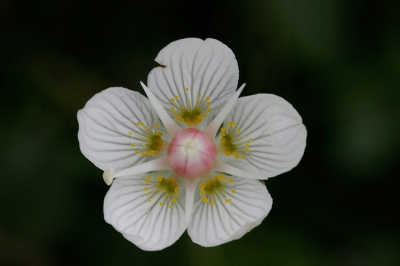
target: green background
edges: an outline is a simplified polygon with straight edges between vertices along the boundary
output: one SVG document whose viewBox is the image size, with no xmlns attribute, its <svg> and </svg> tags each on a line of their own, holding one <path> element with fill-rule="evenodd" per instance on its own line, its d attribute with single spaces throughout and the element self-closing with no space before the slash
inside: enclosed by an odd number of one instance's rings
<svg viewBox="0 0 400 266">
<path fill-rule="evenodd" d="M 351 0 L 219 1 L 190 1 L 180 0 L 116 2 L 52 1 L 14 1 L 0 0 L 0 170 L 0 265 L 285 265 L 400 265 L 400 219 L 395 217 L 400 207 L 399 185 L 400 125 L 400 1 Z M 77 136 L 78 126 L 76 114 L 94 94 L 111 86 L 120 86 L 143 92 L 138 81 L 146 82 L 148 72 L 157 64 L 153 61 L 159 50 L 172 41 L 185 37 L 216 38 L 231 48 L 237 57 L 240 71 L 239 84 L 247 82 L 243 95 L 259 93 L 274 93 L 288 100 L 300 113 L 308 131 L 307 147 L 302 161 L 292 171 L 265 182 L 274 200 L 272 211 L 262 224 L 239 240 L 214 248 L 204 248 L 192 243 L 186 233 L 172 246 L 160 252 L 144 252 L 126 240 L 103 220 L 102 205 L 108 188 L 102 180 L 102 173 L 80 153 Z"/>
</svg>

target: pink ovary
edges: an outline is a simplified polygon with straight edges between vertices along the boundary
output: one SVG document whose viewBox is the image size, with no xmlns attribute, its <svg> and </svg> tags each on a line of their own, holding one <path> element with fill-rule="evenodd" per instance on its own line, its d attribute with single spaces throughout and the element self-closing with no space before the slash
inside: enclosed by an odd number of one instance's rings
<svg viewBox="0 0 400 266">
<path fill-rule="evenodd" d="M 167 153 L 170 166 L 175 173 L 186 178 L 192 178 L 204 175 L 210 171 L 214 165 L 217 153 L 216 145 L 210 137 L 200 130 L 193 128 L 189 128 L 183 130 L 174 137 L 169 144 Z"/>
</svg>

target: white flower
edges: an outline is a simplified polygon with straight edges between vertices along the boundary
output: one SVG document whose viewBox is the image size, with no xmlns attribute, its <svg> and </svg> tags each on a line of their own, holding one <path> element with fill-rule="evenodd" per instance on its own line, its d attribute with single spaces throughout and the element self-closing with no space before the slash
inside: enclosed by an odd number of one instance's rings
<svg viewBox="0 0 400 266">
<path fill-rule="evenodd" d="M 103 176 L 106 183 L 112 185 L 105 198 L 104 207 L 105 220 L 109 223 L 127 239 L 144 250 L 160 250 L 173 244 L 186 229 L 193 242 L 206 246 L 216 246 L 241 237 L 259 224 L 268 214 L 272 205 L 272 199 L 265 186 L 257 179 L 267 179 L 288 171 L 298 164 L 305 150 L 306 131 L 299 113 L 287 102 L 278 96 L 266 94 L 238 98 L 245 85 L 236 91 L 239 71 L 235 57 L 231 50 L 219 41 L 211 39 L 203 40 L 191 38 L 173 42 L 160 51 L 156 59 L 161 66 L 153 69 L 148 76 L 148 88 L 141 83 L 148 97 L 123 88 L 110 88 L 97 94 L 78 112 L 79 130 L 78 136 L 82 153 L 99 168 L 105 171 Z"/>
</svg>

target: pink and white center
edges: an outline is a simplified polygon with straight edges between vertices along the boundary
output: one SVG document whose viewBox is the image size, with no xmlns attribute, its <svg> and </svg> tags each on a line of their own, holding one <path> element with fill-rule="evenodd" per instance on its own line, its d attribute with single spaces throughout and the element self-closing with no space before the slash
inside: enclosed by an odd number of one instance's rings
<svg viewBox="0 0 400 266">
<path fill-rule="evenodd" d="M 193 128 L 188 128 L 183 130 L 174 137 L 169 144 L 167 154 L 169 163 L 172 170 L 179 175 L 186 178 L 193 178 L 201 176 L 209 172 L 214 165 L 217 154 L 217 149 L 215 144 L 210 137 L 200 130 Z"/>
</svg>

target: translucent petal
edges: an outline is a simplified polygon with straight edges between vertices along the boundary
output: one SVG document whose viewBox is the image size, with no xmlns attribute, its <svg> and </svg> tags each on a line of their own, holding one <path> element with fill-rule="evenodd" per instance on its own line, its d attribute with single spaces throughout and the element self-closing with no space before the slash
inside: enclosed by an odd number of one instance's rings
<svg viewBox="0 0 400 266">
<path fill-rule="evenodd" d="M 147 143 L 143 138 L 146 125 L 150 126 L 152 131 L 156 130 L 163 133 L 162 139 L 170 140 L 168 135 L 148 99 L 137 92 L 115 87 L 107 89 L 95 95 L 88 101 L 83 109 L 78 112 L 79 131 L 78 136 L 81 151 L 86 157 L 98 167 L 103 170 L 112 167 L 118 172 L 139 163 L 143 163 L 156 158 L 166 153 L 160 152 L 159 154 L 150 156 L 141 156 L 141 153 L 135 155 L 135 150 L 144 149 L 141 145 Z M 144 126 L 138 127 L 137 122 L 142 122 Z M 157 128 L 153 125 L 158 124 Z"/>
<path fill-rule="evenodd" d="M 223 184 L 222 188 L 213 194 L 206 193 L 201 196 L 200 189 L 196 190 L 195 203 L 193 207 L 193 217 L 188 228 L 188 233 L 193 242 L 206 247 L 219 245 L 240 238 L 253 228 L 261 223 L 263 219 L 267 216 L 272 206 L 272 199 L 265 186 L 259 181 L 230 176 L 224 182 L 220 181 Z M 209 202 L 207 203 L 200 199 L 205 196 Z"/>
<path fill-rule="evenodd" d="M 121 178 L 115 179 L 106 196 L 104 203 L 104 216 L 106 221 L 112 225 L 115 229 L 123 234 L 125 238 L 144 250 L 160 250 L 173 244 L 182 234 L 186 230 L 185 221 L 185 184 L 179 184 L 179 191 L 169 195 L 166 191 L 161 189 L 156 174 L 152 174 L 150 179 L 145 175 L 140 175 L 128 178 Z M 172 195 L 179 193 L 178 198 Z M 168 176 L 165 171 L 163 176 Z"/>
<path fill-rule="evenodd" d="M 236 148 L 238 156 L 230 155 L 225 154 L 227 146 L 221 142 L 221 130 L 216 140 L 221 149 L 218 158 L 226 163 L 243 170 L 265 178 L 273 177 L 290 170 L 298 164 L 303 155 L 306 144 L 306 129 L 299 114 L 287 101 L 280 97 L 269 94 L 259 94 L 251 96 L 239 98 L 235 107 L 225 120 L 223 126 L 227 132 L 230 130 L 234 146 Z M 227 122 L 231 122 L 230 127 Z"/>
<path fill-rule="evenodd" d="M 172 105 L 170 99 L 178 95 L 186 107 L 194 105 L 199 93 L 201 96 L 199 100 L 209 96 L 211 104 L 209 107 L 212 111 L 210 115 L 202 120 L 207 120 L 216 115 L 226 102 L 234 93 L 237 87 L 238 77 L 239 74 L 237 62 L 233 53 L 227 46 L 217 40 L 211 39 L 204 40 L 193 38 L 189 38 L 172 42 L 160 51 L 155 60 L 162 66 L 154 68 L 150 73 L 149 72 L 147 86 L 156 95 L 172 117 L 175 118 L 170 109 Z M 188 88 L 187 93 L 184 89 Z"/>
</svg>

